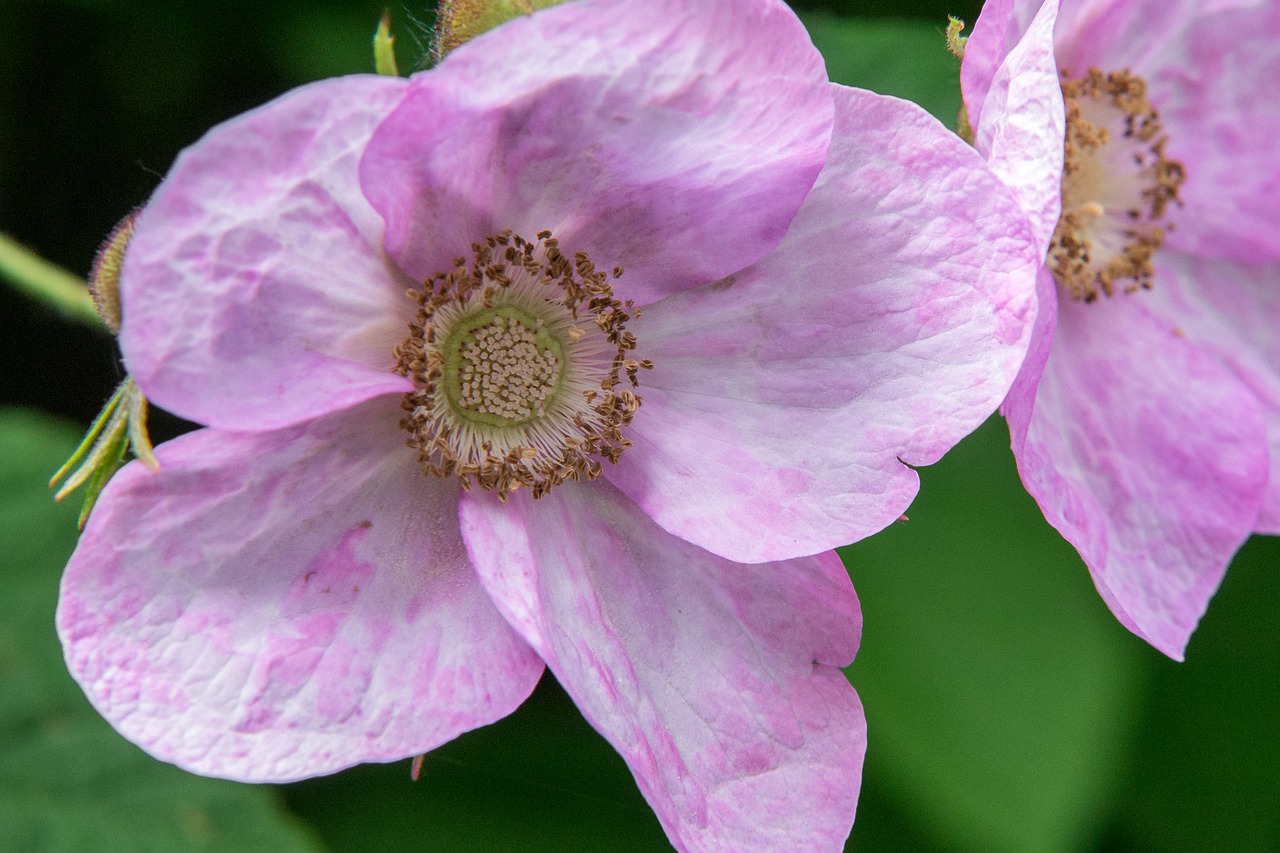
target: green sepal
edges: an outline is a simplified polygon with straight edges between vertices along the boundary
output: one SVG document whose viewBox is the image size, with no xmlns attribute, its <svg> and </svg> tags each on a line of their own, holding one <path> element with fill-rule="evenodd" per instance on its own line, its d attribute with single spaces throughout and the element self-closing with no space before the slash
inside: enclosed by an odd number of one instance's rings
<svg viewBox="0 0 1280 853">
<path fill-rule="evenodd" d="M 109 480 L 124 464 L 128 441 L 123 437 L 114 441 L 107 447 L 99 464 L 93 471 L 85 487 L 84 497 L 77 523 L 78 529 L 83 530 L 92 509 L 99 495 Z"/>
<path fill-rule="evenodd" d="M 100 435 L 111 421 L 123 397 L 122 387 L 118 387 L 90 426 L 86 434 L 72 455 L 50 479 L 48 484 L 50 488 L 54 487 L 75 468 L 95 449 Z M 55 500 L 59 500 L 76 487 L 88 475 L 80 476 L 85 467 L 81 467 L 55 496 Z"/>
<path fill-rule="evenodd" d="M 146 428 L 147 402 L 140 389 L 131 377 L 127 377 L 116 390 L 92 424 L 85 437 L 72 455 L 48 482 L 51 489 L 66 478 L 54 496 L 58 502 L 83 484 L 86 489 L 79 520 L 81 530 L 105 484 L 124 463 L 126 452 L 130 449 L 148 469 L 155 471 L 159 469 Z"/>
<path fill-rule="evenodd" d="M 958 59 L 963 59 L 968 37 L 959 35 L 965 27 L 965 22 L 961 19 L 948 15 L 948 25 L 945 32 L 947 49 Z"/>
<path fill-rule="evenodd" d="M 400 76 L 394 50 L 395 39 L 390 30 L 390 10 L 386 9 L 383 14 L 373 37 L 373 48 L 376 74 L 389 76 Z"/>
</svg>

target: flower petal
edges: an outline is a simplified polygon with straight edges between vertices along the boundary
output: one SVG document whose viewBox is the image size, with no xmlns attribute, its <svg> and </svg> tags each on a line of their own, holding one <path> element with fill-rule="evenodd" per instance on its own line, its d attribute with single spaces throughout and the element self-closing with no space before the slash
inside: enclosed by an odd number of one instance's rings
<svg viewBox="0 0 1280 853">
<path fill-rule="evenodd" d="M 1168 154 L 1186 165 L 1186 180 L 1179 191 L 1183 209 L 1172 214 L 1176 225 L 1167 244 L 1206 256 L 1254 262 L 1280 262 L 1280 161 L 1274 142 L 1280 135 L 1280 110 L 1276 106 L 1275 88 L 1280 80 L 1280 3 L 1268 2 L 1254 8 L 1201 16 L 1185 22 L 1178 41 L 1169 45 L 1172 53 L 1149 78 L 1150 98 L 1158 107 L 1168 138 Z"/>
<path fill-rule="evenodd" d="M 1099 2 L 1070 3 L 1059 18 L 1057 34 L 1059 64 L 1078 74 L 1092 65 L 1105 70 L 1128 69 L 1143 77 L 1168 137 L 1167 154 L 1186 166 L 1186 181 L 1178 191 L 1184 207 L 1171 213 L 1176 224 L 1168 243 L 1192 253 L 1251 262 L 1280 261 L 1280 161 L 1273 142 L 1280 134 L 1280 110 L 1275 109 L 1275 86 L 1280 77 L 1280 45 L 1273 36 L 1280 28 L 1280 4 L 1266 0 L 1136 0 Z"/>
<path fill-rule="evenodd" d="M 1193 257 L 1166 251 L 1157 255 L 1156 287 L 1144 297 L 1144 304 L 1171 328 L 1176 328 L 1198 347 L 1219 357 L 1256 396 L 1266 416 L 1270 448 L 1270 477 L 1256 531 L 1280 535 L 1280 334 L 1280 264 L 1252 265 Z"/>
<path fill-rule="evenodd" d="M 638 389 L 644 401 L 628 433 L 636 446 L 605 474 L 668 531 L 732 560 L 756 562 L 816 553 L 872 534 L 898 518 L 917 492 L 917 475 L 905 465 L 931 464 L 990 415 L 1003 398 L 1026 351 L 1034 309 L 1033 284 L 1040 261 L 1018 206 L 976 153 L 913 104 L 835 86 L 838 119 L 827 167 L 778 250 L 755 265 L 718 282 L 651 305 L 633 324 L 641 355 L 656 362 Z"/>
<path fill-rule="evenodd" d="M 1046 252 L 1061 211 L 1061 189 L 1065 116 L 1058 69 L 1053 52 L 1054 23 L 1058 10 L 1058 0 L 1046 0 L 1041 4 L 1013 4 L 1007 1 L 986 6 L 967 45 L 961 71 L 966 106 L 973 127 L 975 147 L 986 157 L 992 168 L 1011 189 L 1028 215 L 1042 258 Z"/>
<path fill-rule="evenodd" d="M 227 429 L 271 429 L 339 410 L 379 394 L 409 390 L 409 381 L 390 372 L 393 348 L 405 335 L 414 304 L 403 296 L 407 285 L 380 251 L 382 223 L 359 192 L 356 161 L 373 128 L 404 93 L 404 80 L 361 75 L 308 85 L 217 127 L 182 154 L 141 215 L 127 252 L 122 278 L 124 317 L 121 342 L 128 368 L 151 401 L 186 418 Z"/>
<path fill-rule="evenodd" d="M 95 706 L 121 733 L 158 757 L 198 773 L 248 781 L 284 781 L 323 774 L 363 761 L 389 761 L 420 754 L 464 732 L 506 716 L 528 696 L 543 669 L 537 657 L 502 619 L 473 575 L 456 523 L 457 483 L 423 477 L 399 435 L 395 403 L 379 400 L 307 425 L 269 433 L 237 434 L 205 429 L 158 447 L 159 474 L 133 462 L 111 480 L 64 575 L 57 622 L 70 670 Z"/>
<path fill-rule="evenodd" d="M 860 637 L 861 617 L 849 578 L 834 553 L 764 565 L 736 565 L 665 533 L 605 481 L 563 485 L 536 503 L 520 492 L 506 506 L 476 491 L 464 494 L 461 506 L 463 536 L 483 581 L 503 612 L 543 657 L 586 717 L 620 751 L 674 844 L 683 851 L 837 850 L 853 823 L 865 744 L 865 722 L 858 698 L 839 668 L 851 663 Z"/>
<path fill-rule="evenodd" d="M 1142 309 L 1137 297 L 1122 296 L 1093 303 L 1060 302 L 1053 347 L 1037 387 L 1025 371 L 1004 407 L 1022 480 L 1050 522 L 1081 553 L 1104 600 L 1123 624 L 1170 657 L 1181 660 L 1188 640 L 1236 551 L 1254 527 L 1267 478 L 1267 438 L 1256 398 L 1209 353 L 1203 352 Z M 1031 353 L 1043 353 L 1040 337 Z M 1045 273 L 1043 288 L 1053 287 Z"/>
<path fill-rule="evenodd" d="M 530 239 L 542 229 L 552 230 L 567 251 L 587 251 L 600 268 L 626 267 L 625 297 L 642 303 L 727 274 L 759 258 L 778 242 L 821 168 L 829 136 L 832 109 L 822 60 L 792 12 L 774 0 L 729 0 L 692 4 L 675 0 L 573 2 L 514 20 L 458 48 L 437 69 L 415 78 L 406 101 L 376 133 L 360 167 L 364 190 L 387 222 L 387 250 L 413 279 L 421 279 L 449 269 L 473 242 L 506 227 Z"/>
</svg>

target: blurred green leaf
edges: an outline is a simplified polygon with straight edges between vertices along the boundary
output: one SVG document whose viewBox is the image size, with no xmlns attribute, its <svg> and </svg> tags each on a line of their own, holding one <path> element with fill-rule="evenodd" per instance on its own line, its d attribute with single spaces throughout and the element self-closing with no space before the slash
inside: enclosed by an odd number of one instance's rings
<svg viewBox="0 0 1280 853">
<path fill-rule="evenodd" d="M 55 505 L 45 484 L 50 474 L 77 445 L 77 431 L 71 426 L 29 413 L 0 409 L 0 575 L 6 586 L 0 601 L 0 809 L 0 849 L 30 853 L 76 851 L 158 851 L 316 851 L 308 832 L 280 810 L 274 790 L 201 778 L 153 760 L 120 737 L 93 710 L 65 670 L 53 618 L 60 572 L 76 541 L 76 505 Z"/>
<path fill-rule="evenodd" d="M 375 73 L 370 47 L 370 36 L 384 8 L 358 3 L 342 4 L 278 5 L 274 10 L 278 20 L 273 36 L 278 46 L 277 61 L 282 72 L 296 80 L 310 80 L 356 73 Z M 405 38 L 412 46 L 414 33 L 407 31 L 415 25 L 403 19 L 400 7 L 395 7 L 391 30 L 397 40 L 392 49 L 400 67 L 407 72 L 417 69 L 416 61 L 405 54 Z"/>
<path fill-rule="evenodd" d="M 946 19 L 940 16 L 936 24 L 911 20 L 843 18 L 820 12 L 807 12 L 801 16 L 814 42 L 825 58 L 829 76 L 833 81 L 911 100 L 919 104 L 949 127 L 954 128 L 960 106 L 959 61 L 948 53 L 945 36 Z"/>
<path fill-rule="evenodd" d="M 1280 632 L 1276 628 L 1276 611 L 1280 596 L 1280 538 L 1255 536 L 1237 556 L 1189 647 L 1186 665 L 1162 661 L 1155 677 L 1155 688 L 1143 723 L 1120 824 L 1124 840 L 1116 849 L 1188 853 L 1210 850 L 1249 851 L 1280 850 Z"/>
<path fill-rule="evenodd" d="M 530 699 L 510 717 L 468 734 L 427 754 L 419 781 L 411 782 L 408 761 L 386 766 L 363 765 L 333 776 L 295 783 L 285 790 L 290 808 L 314 823 L 332 853 L 354 853 L 406 849 L 540 853 L 623 850 L 634 853 L 671 851 L 670 845 L 620 757 L 584 720 L 570 699 L 548 674 Z"/>
<path fill-rule="evenodd" d="M 849 676 L 865 703 L 870 739 L 864 790 L 886 798 L 940 849 L 1027 853 L 1081 850 L 1102 832 L 1133 731 L 1143 680 L 1142 654 L 1155 656 L 1115 622 L 1097 595 L 1079 558 L 1045 523 L 1017 479 L 1003 422 L 995 417 L 938 464 L 922 471 L 922 491 L 905 521 L 842 552 L 864 606 L 864 640 Z M 858 849 L 862 825 L 855 825 L 852 848 Z"/>
</svg>

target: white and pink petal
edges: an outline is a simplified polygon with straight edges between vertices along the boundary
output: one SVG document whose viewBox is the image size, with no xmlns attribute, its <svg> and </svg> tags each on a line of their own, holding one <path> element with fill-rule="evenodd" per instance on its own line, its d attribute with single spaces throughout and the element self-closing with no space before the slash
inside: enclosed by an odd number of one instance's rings
<svg viewBox="0 0 1280 853">
<path fill-rule="evenodd" d="M 1157 258 L 1157 287 L 1143 298 L 1147 308 L 1177 334 L 1182 335 L 1200 349 L 1217 356 L 1256 397 L 1266 419 L 1270 453 L 1268 485 L 1255 531 L 1280 535 L 1280 334 L 1280 264 L 1246 264 L 1168 252 L 1162 252 Z"/>
<path fill-rule="evenodd" d="M 414 79 L 404 102 L 374 136 L 360 167 L 364 191 L 387 222 L 387 249 L 409 276 L 419 280 L 447 270 L 476 241 L 505 228 L 529 238 L 550 229 L 568 252 L 586 251 L 600 268 L 625 267 L 625 298 L 641 303 L 726 275 L 762 256 L 777 244 L 820 170 L 829 138 L 832 111 L 824 64 L 795 15 L 776 0 L 730 0 L 692 4 L 678 0 L 582 0 L 511 21 L 454 50 L 439 67 Z"/>
<path fill-rule="evenodd" d="M 120 338 L 127 366 L 149 399 L 178 415 L 208 425 L 241 430 L 275 429 L 345 408 L 379 394 L 407 391 L 410 383 L 391 372 L 394 347 L 403 337 L 414 304 L 403 295 L 409 284 L 382 253 L 382 222 L 360 192 L 356 165 L 371 132 L 405 93 L 406 80 L 369 75 L 333 79 L 305 86 L 214 128 L 181 155 L 140 216 L 126 254 L 121 281 L 124 320 Z"/>
<path fill-rule="evenodd" d="M 1184 205 L 1172 216 L 1178 225 L 1170 234 L 1170 244 L 1200 255 L 1258 263 L 1280 261 L 1280 239 L 1274 224 L 1280 220 L 1280 161 L 1271 142 L 1280 132 L 1280 111 L 1274 109 L 1273 82 L 1280 78 L 1280 44 L 1270 35 L 1280 29 L 1280 4 L 1264 0 L 1083 0 L 1063 5 L 1056 27 L 1056 63 L 1077 78 L 1092 66 L 1105 71 L 1127 70 L 1144 78 L 1151 103 L 1159 112 L 1169 157 L 1185 166 L 1186 179 L 1178 192 Z"/>
<path fill-rule="evenodd" d="M 606 481 L 562 486 L 537 502 L 518 492 L 505 507 L 488 495 L 466 492 L 461 505 L 463 535 L 486 588 L 514 626 L 536 648 L 586 717 L 619 750 L 676 848 L 686 851 L 831 850 L 842 845 L 854 818 L 866 740 L 862 705 L 840 669 L 852 661 L 860 636 L 860 611 L 846 572 L 834 553 L 770 564 L 736 565 L 663 531 Z"/>
<path fill-rule="evenodd" d="M 309 424 L 272 432 L 236 434 L 207 429 L 157 447 L 160 471 L 153 474 L 135 461 L 118 474 L 105 491 L 64 574 L 57 620 L 69 668 L 97 709 L 125 736 L 154 755 L 194 772 L 244 781 L 285 781 L 324 774 L 361 762 L 385 762 L 413 756 L 510 713 L 531 692 L 543 668 L 539 658 L 499 615 L 473 573 L 457 526 L 458 484 L 424 477 L 399 434 L 397 402 L 381 400 Z"/>
<path fill-rule="evenodd" d="M 756 562 L 816 553 L 873 534 L 899 517 L 917 492 L 919 478 L 909 466 L 931 464 L 993 412 L 1006 393 L 1027 349 L 1035 306 L 1033 287 L 1040 260 L 1018 204 L 976 153 L 914 104 L 835 86 L 837 124 L 826 168 L 783 242 L 765 259 L 720 281 L 654 303 L 633 324 L 641 354 L 656 363 L 641 379 L 642 405 L 629 430 L 635 447 L 604 473 L 668 531 L 732 560 Z"/>
<path fill-rule="evenodd" d="M 1060 215 L 1065 115 L 1057 61 L 1054 55 L 1054 27 L 1058 12 L 1058 0 L 1016 4 L 1009 0 L 987 4 L 967 44 L 960 77 L 975 146 L 1016 197 L 1028 216 L 1039 253 L 1044 256 Z"/>
<path fill-rule="evenodd" d="M 1171 657 L 1181 660 L 1187 643 L 1234 554 L 1256 525 L 1267 482 L 1268 454 L 1265 420 L 1256 396 L 1211 353 L 1202 350 L 1142 308 L 1137 298 L 1115 298 L 1092 304 L 1060 301 L 1052 349 L 1039 380 L 1025 372 L 1002 408 L 1008 420 L 1022 480 L 1050 522 L 1081 553 L 1102 596 L 1122 624 Z"/>
</svg>

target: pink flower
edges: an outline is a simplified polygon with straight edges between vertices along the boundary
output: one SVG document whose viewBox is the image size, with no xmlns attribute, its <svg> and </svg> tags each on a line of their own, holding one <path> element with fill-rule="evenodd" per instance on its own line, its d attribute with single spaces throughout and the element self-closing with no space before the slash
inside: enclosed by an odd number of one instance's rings
<svg viewBox="0 0 1280 853">
<path fill-rule="evenodd" d="M 64 576 L 58 623 L 71 670 L 96 706 L 127 738 L 191 771 L 243 780 L 290 780 L 418 754 L 515 710 L 548 665 L 588 719 L 621 752 L 676 847 L 689 850 L 838 849 L 853 820 L 866 735 L 861 706 L 843 674 L 860 641 L 859 603 L 833 548 L 896 520 L 918 488 L 913 466 L 933 462 L 992 411 L 1009 388 L 1030 337 L 1036 257 L 1017 203 L 976 154 L 912 104 L 832 85 L 802 26 L 780 1 L 593 0 L 558 7 L 499 27 L 412 80 L 358 76 L 309 85 L 217 128 L 183 154 L 140 217 L 124 264 L 122 345 L 130 372 L 152 401 L 208 427 L 158 447 L 159 474 L 131 464 L 106 489 Z"/>
<path fill-rule="evenodd" d="M 1280 533 L 1280 161 L 1275 148 L 1280 122 L 1273 89 L 1280 76 L 1280 5 L 1274 2 L 1117 0 L 1041 0 L 998 0 L 986 4 L 966 50 L 961 80 L 978 147 L 1019 196 L 1048 258 L 1039 285 L 1041 308 L 1028 361 L 1003 406 L 1023 481 L 1050 521 L 1082 554 L 1104 599 L 1123 625 L 1178 660 L 1235 552 L 1252 531 Z"/>
</svg>

